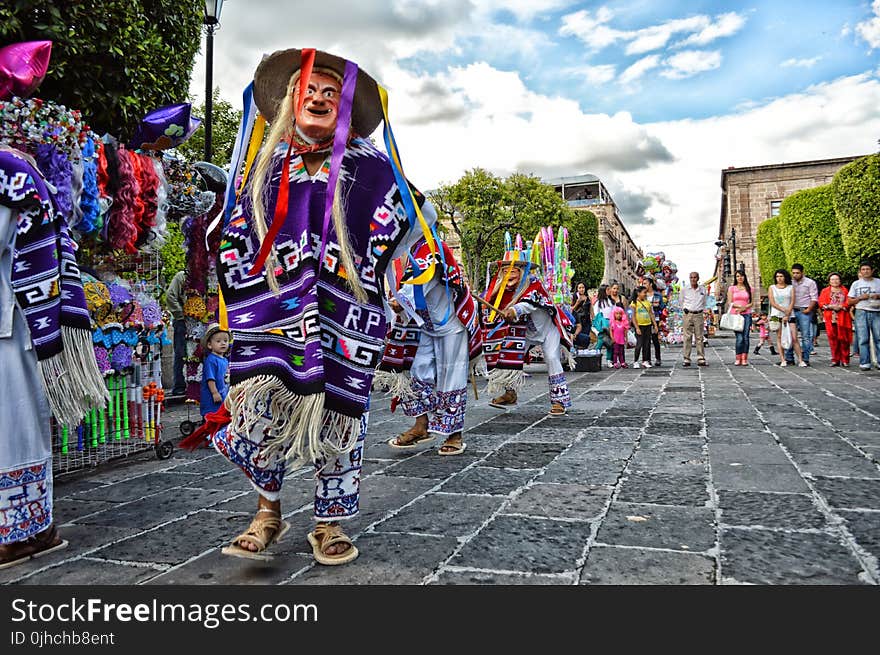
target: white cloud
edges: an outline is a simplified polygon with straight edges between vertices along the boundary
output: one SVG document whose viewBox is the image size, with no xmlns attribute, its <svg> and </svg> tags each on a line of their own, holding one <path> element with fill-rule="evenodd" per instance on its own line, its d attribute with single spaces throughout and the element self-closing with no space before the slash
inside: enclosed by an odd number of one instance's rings
<svg viewBox="0 0 880 655">
<path fill-rule="evenodd" d="M 607 23 L 615 16 L 611 10 L 604 6 L 598 9 L 594 14 L 588 10 L 582 10 L 562 17 L 562 26 L 559 31 L 560 35 L 575 36 L 592 49 L 598 50 L 611 45 L 626 37 L 627 33 L 607 27 Z"/>
<path fill-rule="evenodd" d="M 875 0 L 872 4 L 872 9 L 874 14 L 873 18 L 857 24 L 855 28 L 856 33 L 865 41 L 868 43 L 872 50 L 875 48 L 880 48 L 880 0 Z"/>
<path fill-rule="evenodd" d="M 817 56 L 812 58 L 806 59 L 807 58 L 801 59 L 792 58 L 782 62 L 781 67 L 794 67 L 811 68 L 822 59 L 822 56 Z"/>
<path fill-rule="evenodd" d="M 731 12 L 717 16 L 714 21 L 708 15 L 697 15 L 686 18 L 668 20 L 661 23 L 636 30 L 625 31 L 616 29 L 610 26 L 615 13 L 604 5 L 594 12 L 582 10 L 563 16 L 559 33 L 564 36 L 575 36 L 591 49 L 597 51 L 620 42 L 628 43 L 625 49 L 626 54 L 633 55 L 643 54 L 665 48 L 671 39 L 678 34 L 689 34 L 689 36 L 675 46 L 689 45 L 705 45 L 719 38 L 730 36 L 739 31 L 746 22 L 746 18 L 738 13 Z"/>
<path fill-rule="evenodd" d="M 665 69 L 661 72 L 661 76 L 671 79 L 683 79 L 710 70 L 716 69 L 721 66 L 722 58 L 720 51 L 701 51 L 691 50 L 680 52 L 664 61 Z"/>
<path fill-rule="evenodd" d="M 719 38 L 731 36 L 737 32 L 745 25 L 746 21 L 745 17 L 734 12 L 730 12 L 717 17 L 715 22 L 711 23 L 699 32 L 692 35 L 675 46 L 686 46 L 691 45 L 704 46 Z"/>
<path fill-rule="evenodd" d="M 526 22 L 543 13 L 558 10 L 573 4 L 574 0 L 473 0 L 480 11 L 487 13 L 502 11 L 507 11 L 513 14 L 521 22 Z"/>
<path fill-rule="evenodd" d="M 845 37 L 852 33 L 852 29 L 849 23 L 845 23 L 841 30 L 840 36 Z"/>
<path fill-rule="evenodd" d="M 650 70 L 660 66 L 660 57 L 657 55 L 649 55 L 637 61 L 626 69 L 619 78 L 619 82 L 624 85 L 629 84 L 637 80 Z"/>
<path fill-rule="evenodd" d="M 562 71 L 564 74 L 575 77 L 581 77 L 591 84 L 599 85 L 607 83 L 613 80 L 616 74 L 616 65 L 597 65 L 593 66 L 587 65 L 585 66 L 572 67 Z"/>
<path fill-rule="evenodd" d="M 674 34 L 692 32 L 705 29 L 709 26 L 709 18 L 705 16 L 696 16 L 691 18 L 670 20 L 658 25 L 641 29 L 628 33 L 629 44 L 626 49 L 626 54 L 642 54 L 660 49 L 665 47 Z"/>
</svg>

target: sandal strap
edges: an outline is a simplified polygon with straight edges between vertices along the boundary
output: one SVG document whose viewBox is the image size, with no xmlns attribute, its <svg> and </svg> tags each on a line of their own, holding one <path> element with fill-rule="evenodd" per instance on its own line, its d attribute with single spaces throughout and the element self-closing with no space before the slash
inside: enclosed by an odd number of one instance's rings
<svg viewBox="0 0 880 655">
<path fill-rule="evenodd" d="M 281 519 L 279 515 L 263 518 L 254 518 L 246 531 L 237 536 L 232 540 L 231 544 L 241 547 L 240 541 L 245 540 L 250 541 L 258 546 L 257 552 L 265 550 L 268 544 L 281 527 Z"/>
<path fill-rule="evenodd" d="M 336 544 L 343 543 L 353 547 L 353 542 L 344 532 L 339 524 L 333 525 L 322 523 L 318 523 L 315 528 L 314 534 L 320 545 L 320 549 L 323 554 L 326 554 L 326 550 L 331 546 Z"/>
</svg>

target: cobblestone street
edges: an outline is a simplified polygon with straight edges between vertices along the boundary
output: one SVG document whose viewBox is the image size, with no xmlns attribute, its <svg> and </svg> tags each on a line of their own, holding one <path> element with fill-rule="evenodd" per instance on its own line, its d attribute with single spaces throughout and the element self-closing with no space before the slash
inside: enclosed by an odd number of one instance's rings
<svg viewBox="0 0 880 655">
<path fill-rule="evenodd" d="M 311 524 L 312 473 L 304 470 L 286 480 L 282 503 L 291 529 L 267 564 L 223 556 L 218 549 L 248 524 L 257 500 L 243 475 L 212 450 L 176 454 L 164 462 L 146 453 L 84 475 L 57 480 L 55 490 L 57 520 L 70 548 L 0 573 L 0 582 L 28 584 L 356 584 L 877 584 L 880 580 L 880 372 L 829 367 L 828 347 L 820 348 L 811 368 L 778 368 L 770 357 L 752 356 L 749 368 L 733 367 L 733 339 L 714 339 L 708 351 L 709 368 L 681 368 L 681 349 L 666 349 L 663 368 L 568 374 L 574 404 L 567 417 L 548 418 L 547 380 L 542 366 L 528 367 L 532 375 L 516 409 L 504 411 L 488 407 L 484 381 L 477 402 L 471 394 L 463 456 L 438 457 L 435 444 L 410 451 L 393 451 L 383 442 L 411 424 L 400 412 L 390 413 L 388 398 L 374 396 L 365 456 L 361 514 L 345 526 L 362 553 L 352 565 L 325 568 L 313 563 L 305 535 Z M 174 414 L 168 413 L 168 431 L 176 431 Z"/>
</svg>

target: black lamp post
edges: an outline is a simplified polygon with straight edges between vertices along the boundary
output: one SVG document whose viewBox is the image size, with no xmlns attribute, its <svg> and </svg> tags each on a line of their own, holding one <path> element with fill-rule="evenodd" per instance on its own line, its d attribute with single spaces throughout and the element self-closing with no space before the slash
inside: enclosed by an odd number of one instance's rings
<svg viewBox="0 0 880 655">
<path fill-rule="evenodd" d="M 206 27 L 206 87 L 205 110 L 205 148 L 204 161 L 212 162 L 212 94 L 213 42 L 213 34 L 219 25 L 220 16 L 224 0 L 205 0 L 205 10 L 203 23 Z"/>
</svg>

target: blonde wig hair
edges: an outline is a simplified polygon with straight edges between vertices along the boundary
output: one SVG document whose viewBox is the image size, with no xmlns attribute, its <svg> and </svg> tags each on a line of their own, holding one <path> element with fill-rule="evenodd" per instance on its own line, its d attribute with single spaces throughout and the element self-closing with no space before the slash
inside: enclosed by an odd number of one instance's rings
<svg viewBox="0 0 880 655">
<path fill-rule="evenodd" d="M 261 244 L 267 236 L 266 210 L 270 202 L 270 187 L 266 184 L 271 167 L 274 152 L 280 141 L 292 139 L 295 131 L 295 106 L 293 95 L 300 77 L 300 69 L 291 75 L 286 92 L 257 159 L 250 179 L 248 192 L 252 201 L 254 226 Z M 332 210 L 332 219 L 340 250 L 339 257 L 349 287 L 357 301 L 361 303 L 367 303 L 367 295 L 361 283 L 358 270 L 355 264 L 345 217 L 345 209 L 341 195 L 341 176 L 337 180 L 333 193 Z M 268 285 L 278 295 L 279 289 L 275 273 L 278 262 L 274 246 L 264 266 Z M 336 71 L 316 66 L 312 71 L 330 75 L 342 85 L 342 79 Z"/>
</svg>

